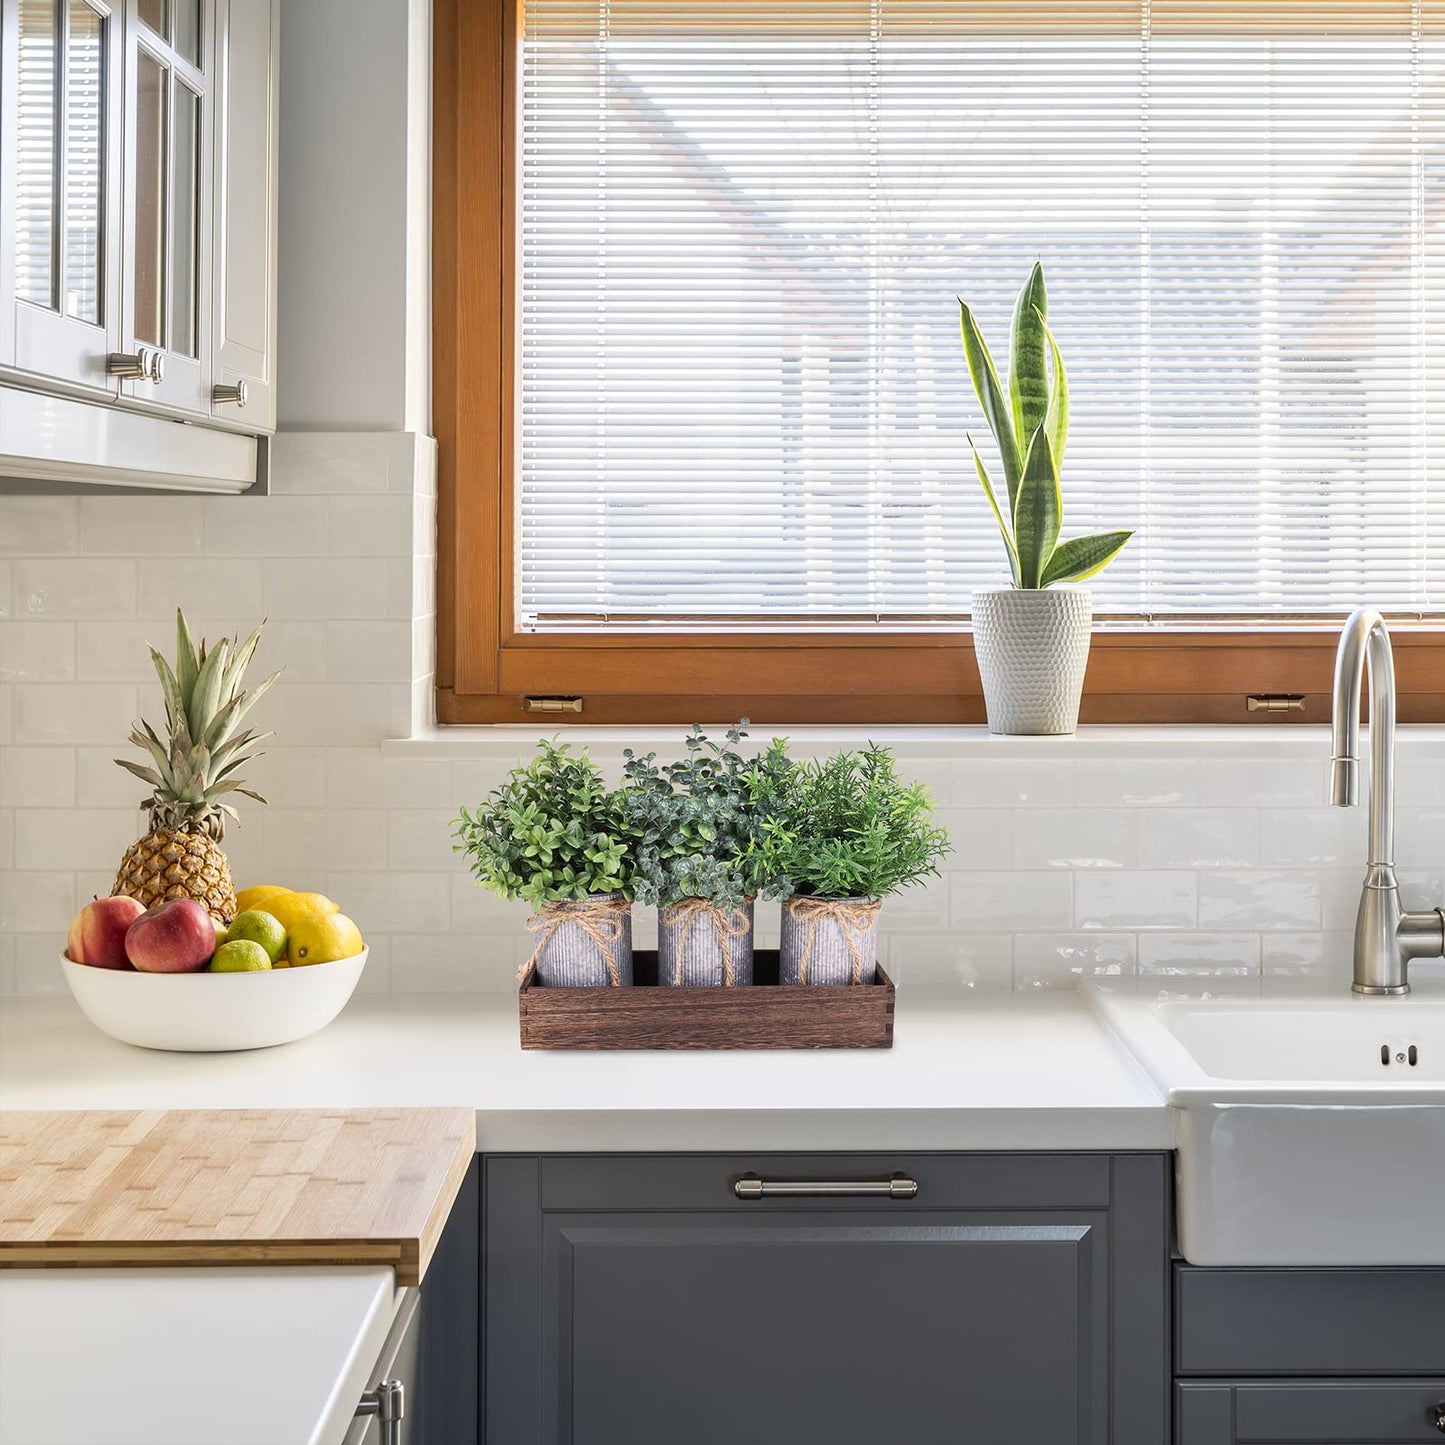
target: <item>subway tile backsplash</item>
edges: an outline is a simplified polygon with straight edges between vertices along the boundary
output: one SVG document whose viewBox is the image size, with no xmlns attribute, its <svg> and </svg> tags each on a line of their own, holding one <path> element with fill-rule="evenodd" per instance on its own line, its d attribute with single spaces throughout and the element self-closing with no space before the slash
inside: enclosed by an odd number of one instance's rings
<svg viewBox="0 0 1445 1445">
<path fill-rule="evenodd" d="M 408 434 L 301 434 L 277 437 L 270 498 L 0 497 L 0 993 L 63 990 L 55 960 L 72 910 L 109 883 L 123 847 L 140 830 L 139 785 L 113 765 L 134 717 L 161 711 L 144 643 L 170 648 L 169 616 L 179 604 L 207 636 L 269 619 L 259 667 L 287 669 L 259 712 L 275 734 L 251 775 L 272 806 L 247 806 L 225 841 L 239 883 L 272 882 L 330 891 L 360 923 L 373 949 L 363 988 L 403 993 L 509 989 L 530 948 L 524 909 L 475 889 L 449 841 L 455 805 L 479 800 L 532 744 L 525 728 L 412 736 L 426 720 L 432 658 L 434 465 L 430 442 Z M 956 844 L 942 877 L 887 903 L 879 949 L 904 987 L 975 990 L 1074 988 L 1082 977 L 1315 976 L 1345 979 L 1364 854 L 1364 813 L 1326 808 L 1328 735 L 1322 727 L 1087 729 L 1074 739 L 991 739 L 979 728 L 876 729 L 934 794 Z M 1397 850 L 1408 903 L 1417 907 L 1445 901 L 1445 728 L 1401 729 Z M 666 749 L 683 729 L 587 730 L 592 752 L 614 772 L 629 742 Z M 866 733 L 797 729 L 797 751 L 863 742 Z M 760 941 L 777 941 L 776 907 L 759 909 Z M 655 937 L 651 914 L 639 909 L 635 932 L 642 947 Z"/>
</svg>

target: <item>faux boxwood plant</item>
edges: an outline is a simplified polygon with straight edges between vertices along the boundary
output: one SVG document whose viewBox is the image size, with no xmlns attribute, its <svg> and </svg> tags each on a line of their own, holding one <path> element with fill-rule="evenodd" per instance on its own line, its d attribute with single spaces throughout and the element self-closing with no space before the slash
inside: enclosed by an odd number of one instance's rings
<svg viewBox="0 0 1445 1445">
<path fill-rule="evenodd" d="M 1016 301 L 1013 316 L 1008 390 L 1004 390 L 988 347 L 971 308 L 960 299 L 962 339 L 970 375 L 981 406 L 998 448 L 1005 485 L 1000 496 L 972 437 L 968 437 L 977 474 L 1002 536 L 1015 588 L 1034 590 L 1088 579 L 1106 568 L 1133 534 L 1123 529 L 1060 541 L 1063 507 L 1060 479 L 1069 427 L 1069 387 L 1062 355 L 1048 321 L 1048 303 L 1043 266 L 1036 262 Z"/>
<path fill-rule="evenodd" d="M 757 770 L 762 760 L 745 758 L 737 749 L 746 736 L 747 718 L 728 729 L 722 744 L 711 738 L 696 724 L 687 738 L 685 758 L 659 765 L 654 754 L 626 753 L 624 795 L 628 829 L 636 843 L 635 884 L 638 901 L 664 908 L 687 899 L 700 899 L 730 911 L 765 889 L 767 880 L 759 875 L 749 846 L 761 820 L 755 799 Z"/>
<path fill-rule="evenodd" d="M 873 744 L 857 752 L 839 752 L 820 760 L 804 759 L 782 766 L 774 753 L 770 769 L 755 774 L 755 803 L 763 815 L 750 851 L 750 867 L 779 893 L 830 899 L 863 898 L 876 900 L 938 873 L 938 862 L 951 849 L 946 830 L 933 822 L 932 801 L 925 787 L 900 778 L 890 749 Z"/>
<path fill-rule="evenodd" d="M 615 892 L 632 893 L 632 866 L 621 794 L 608 788 L 600 770 L 583 749 L 574 755 L 567 744 L 546 738 L 538 743 L 537 756 L 512 770 L 505 781 L 474 811 L 463 807 L 453 826 L 455 850 L 465 854 L 477 882 L 506 898 L 524 900 L 535 907 Z"/>
</svg>

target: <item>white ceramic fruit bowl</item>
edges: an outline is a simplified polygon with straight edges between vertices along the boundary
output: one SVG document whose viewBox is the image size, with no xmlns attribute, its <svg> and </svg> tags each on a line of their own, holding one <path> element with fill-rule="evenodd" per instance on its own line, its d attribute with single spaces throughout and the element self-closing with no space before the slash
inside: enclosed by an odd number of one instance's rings
<svg viewBox="0 0 1445 1445">
<path fill-rule="evenodd" d="M 268 971 L 231 973 L 146 973 L 78 965 L 62 953 L 61 966 L 73 996 L 90 1022 L 107 1035 L 130 1044 L 158 1050 L 208 1052 L 264 1048 L 299 1040 L 323 1028 L 339 1014 L 357 985 L 369 953 L 363 952 L 335 962 Z"/>
</svg>

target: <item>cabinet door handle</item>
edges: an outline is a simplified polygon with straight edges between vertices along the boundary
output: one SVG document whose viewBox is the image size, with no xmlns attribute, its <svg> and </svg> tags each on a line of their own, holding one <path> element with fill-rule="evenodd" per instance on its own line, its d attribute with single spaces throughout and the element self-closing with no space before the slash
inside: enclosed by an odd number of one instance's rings
<svg viewBox="0 0 1445 1445">
<path fill-rule="evenodd" d="M 1440 1433 L 1445 1434 L 1445 1401 L 1435 1403 L 1433 1407 L 1433 1419 L 1435 1427 Z"/>
<path fill-rule="evenodd" d="M 765 1180 L 755 1175 L 745 1175 L 734 1181 L 733 1192 L 739 1200 L 756 1200 L 766 1198 L 805 1198 L 878 1197 L 894 1199 L 913 1199 L 918 1195 L 919 1187 L 916 1180 L 897 1173 L 885 1179 L 797 1181 Z"/>
<path fill-rule="evenodd" d="M 154 384 L 160 384 L 164 378 L 164 355 L 159 349 L 150 351 L 147 360 L 147 377 Z"/>
<path fill-rule="evenodd" d="M 376 1416 L 380 1429 L 380 1445 L 401 1445 L 401 1424 L 404 1414 L 404 1387 L 401 1381 L 389 1379 L 381 1382 L 375 1389 L 364 1392 L 354 1413 L 357 1418 Z"/>
<path fill-rule="evenodd" d="M 215 404 L 233 404 L 242 409 L 247 405 L 248 393 L 247 380 L 241 379 L 235 385 L 217 384 L 213 386 L 212 399 Z"/>
<path fill-rule="evenodd" d="M 150 378 L 149 349 L 142 347 L 135 353 L 109 353 L 106 362 L 106 370 L 108 375 L 129 379 L 145 380 Z"/>
</svg>

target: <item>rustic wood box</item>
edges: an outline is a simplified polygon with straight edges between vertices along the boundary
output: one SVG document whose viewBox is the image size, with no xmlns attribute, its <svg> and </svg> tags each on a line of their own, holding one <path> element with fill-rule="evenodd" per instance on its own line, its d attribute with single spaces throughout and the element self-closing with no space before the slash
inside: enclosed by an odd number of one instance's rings
<svg viewBox="0 0 1445 1445">
<path fill-rule="evenodd" d="M 622 988 L 548 988 L 537 983 L 533 969 L 524 976 L 519 993 L 521 1046 L 530 1050 L 598 1050 L 891 1048 L 896 987 L 880 965 L 871 986 L 781 986 L 777 950 L 759 950 L 755 956 L 755 983 L 738 987 L 658 987 L 656 952 L 639 950 L 634 956 L 634 986 Z"/>
</svg>

